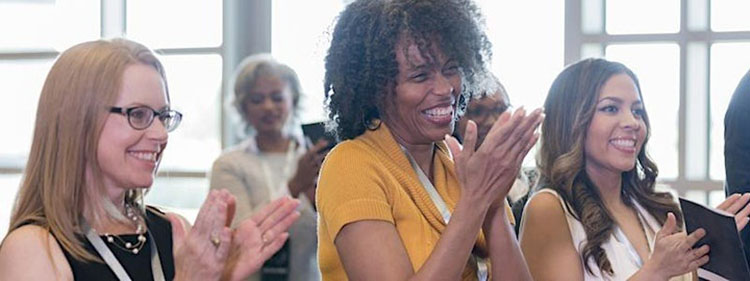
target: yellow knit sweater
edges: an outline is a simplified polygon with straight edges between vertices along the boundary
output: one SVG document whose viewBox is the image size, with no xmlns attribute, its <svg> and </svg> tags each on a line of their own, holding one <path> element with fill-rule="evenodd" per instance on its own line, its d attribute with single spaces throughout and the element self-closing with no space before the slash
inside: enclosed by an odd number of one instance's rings
<svg viewBox="0 0 750 281">
<path fill-rule="evenodd" d="M 403 243 L 415 272 L 424 264 L 432 251 L 446 226 L 439 212 L 424 189 L 410 163 L 384 123 L 377 130 L 367 131 L 356 139 L 342 142 L 328 154 L 321 170 L 317 192 L 317 204 L 319 213 L 318 238 L 318 257 L 323 280 L 348 280 L 334 244 L 334 240 L 339 232 L 346 224 L 364 220 L 380 220 L 393 223 Z M 434 157 L 433 184 L 452 212 L 460 196 L 460 187 L 455 174 L 453 162 L 444 143 L 440 141 Z M 463 273 L 463 280 L 476 280 L 476 263 L 470 258 Z M 480 232 L 476 246 L 484 249 L 486 245 L 483 233 Z M 509 217 L 512 222 L 512 212 Z"/>
</svg>

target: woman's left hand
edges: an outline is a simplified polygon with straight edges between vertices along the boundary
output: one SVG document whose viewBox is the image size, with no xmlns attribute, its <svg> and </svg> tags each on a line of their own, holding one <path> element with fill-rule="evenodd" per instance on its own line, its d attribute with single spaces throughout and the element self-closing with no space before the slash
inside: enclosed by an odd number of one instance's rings
<svg viewBox="0 0 750 281">
<path fill-rule="evenodd" d="M 735 220 L 738 231 L 742 230 L 747 225 L 750 220 L 750 205 L 747 203 L 750 202 L 750 193 L 746 193 L 742 194 L 735 193 L 726 198 L 727 199 L 716 207 L 716 208 L 724 211 L 734 215 Z"/>
<path fill-rule="evenodd" d="M 295 209 L 299 204 L 299 200 L 284 197 L 271 202 L 251 217 L 241 222 L 233 232 L 230 252 L 223 275 L 221 280 L 243 280 L 253 273 L 260 269 L 264 262 L 282 247 L 288 236 L 287 230 L 300 215 Z"/>
<path fill-rule="evenodd" d="M 175 280 L 185 281 L 190 280 L 216 280 L 223 275 L 228 256 L 231 252 L 230 246 L 232 237 L 232 233 L 228 225 L 234 215 L 235 204 L 234 197 L 225 190 L 212 190 L 201 207 L 194 224 L 191 228 L 188 223 L 178 216 L 173 214 L 167 214 L 172 225 L 174 248 Z"/>
<path fill-rule="evenodd" d="M 298 160 L 297 169 L 294 176 L 292 178 L 289 183 L 289 190 L 293 197 L 298 197 L 300 193 L 305 193 L 310 190 L 314 190 L 320 169 L 322 163 L 328 151 L 324 151 L 329 142 L 321 139 L 313 146 Z M 313 202 L 314 202 L 314 198 L 308 198 Z"/>
</svg>

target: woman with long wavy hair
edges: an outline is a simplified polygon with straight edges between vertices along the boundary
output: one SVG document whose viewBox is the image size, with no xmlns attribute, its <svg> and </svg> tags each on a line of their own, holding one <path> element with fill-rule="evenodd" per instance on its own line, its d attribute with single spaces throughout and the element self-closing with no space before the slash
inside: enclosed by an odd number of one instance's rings
<svg viewBox="0 0 750 281">
<path fill-rule="evenodd" d="M 546 117 L 542 129 L 541 147 L 538 157 L 540 175 L 539 190 L 527 204 L 521 230 L 521 246 L 534 280 L 686 280 L 692 279 L 691 273 L 708 261 L 709 246 L 692 247 L 706 233 L 702 228 L 686 235 L 681 229 L 682 214 L 671 194 L 654 190 L 658 169 L 645 150 L 651 128 L 642 97 L 638 79 L 632 71 L 622 64 L 601 59 L 585 59 L 569 66 L 554 81 L 545 102 Z M 730 197 L 718 207 L 735 214 L 738 230 L 745 226 L 750 208 L 745 206 L 750 199 L 750 195 Z"/>
</svg>

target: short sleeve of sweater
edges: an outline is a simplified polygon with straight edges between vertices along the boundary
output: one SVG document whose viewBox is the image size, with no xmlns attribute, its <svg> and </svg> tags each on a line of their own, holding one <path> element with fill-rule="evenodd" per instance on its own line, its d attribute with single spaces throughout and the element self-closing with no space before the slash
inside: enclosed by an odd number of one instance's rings
<svg viewBox="0 0 750 281">
<path fill-rule="evenodd" d="M 335 240 L 338 233 L 345 225 L 354 222 L 366 220 L 379 220 L 393 223 L 394 221 L 384 181 L 387 173 L 385 167 L 379 162 L 374 154 L 365 144 L 352 141 L 339 143 L 328 155 L 321 168 L 316 197 L 321 224 L 321 231 L 327 231 L 330 239 Z"/>
</svg>

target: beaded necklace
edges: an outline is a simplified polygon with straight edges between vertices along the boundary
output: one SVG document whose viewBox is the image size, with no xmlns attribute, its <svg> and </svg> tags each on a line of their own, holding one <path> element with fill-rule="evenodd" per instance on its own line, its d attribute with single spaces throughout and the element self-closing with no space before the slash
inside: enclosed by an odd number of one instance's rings
<svg viewBox="0 0 750 281">
<path fill-rule="evenodd" d="M 114 245 L 118 248 L 124 251 L 134 254 L 138 254 L 145 245 L 147 241 L 147 237 L 144 235 L 146 232 L 145 222 L 142 217 L 137 214 L 132 205 L 125 203 L 125 214 L 127 218 L 133 222 L 136 226 L 137 241 L 134 243 L 127 241 L 118 235 L 114 235 L 109 233 L 104 233 L 105 238 L 107 243 Z"/>
</svg>

